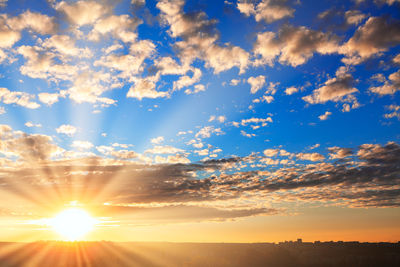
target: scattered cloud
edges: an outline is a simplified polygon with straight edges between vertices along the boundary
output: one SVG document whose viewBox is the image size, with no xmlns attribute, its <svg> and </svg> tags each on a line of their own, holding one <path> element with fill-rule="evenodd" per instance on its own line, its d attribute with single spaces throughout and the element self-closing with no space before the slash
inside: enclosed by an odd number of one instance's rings
<svg viewBox="0 0 400 267">
<path fill-rule="evenodd" d="M 77 128 L 71 125 L 65 124 L 64 124 L 60 126 L 56 129 L 57 134 L 58 133 L 65 134 L 65 135 L 72 136 L 77 132 Z"/>
<path fill-rule="evenodd" d="M 14 104 L 27 108 L 32 109 L 36 109 L 40 107 L 40 106 L 41 105 L 34 101 L 35 97 L 34 95 L 29 94 L 25 92 L 15 91 L 11 91 L 6 88 L 0 88 L 0 101 L 1 101 L 5 104 Z"/>
<path fill-rule="evenodd" d="M 24 124 L 25 126 L 30 128 L 35 127 L 39 128 L 43 126 L 40 124 L 35 124 L 29 121 Z"/>
<path fill-rule="evenodd" d="M 332 113 L 328 111 L 325 112 L 325 113 L 317 117 L 321 120 L 327 120 Z"/>
<path fill-rule="evenodd" d="M 291 87 L 289 87 L 285 89 L 285 94 L 287 95 L 291 95 L 298 92 L 299 90 L 299 89 L 293 86 Z"/>
<path fill-rule="evenodd" d="M 355 101 L 353 94 L 358 91 L 354 86 L 353 88 L 355 82 L 353 77 L 350 73 L 349 74 L 343 66 L 336 71 L 336 77 L 327 80 L 322 87 L 314 90 L 312 94 L 301 98 L 308 103 L 313 104 L 324 103 L 328 101 L 341 102 L 351 102 Z"/>
<path fill-rule="evenodd" d="M 337 37 L 328 33 L 313 30 L 303 26 L 298 27 L 287 25 L 281 28 L 278 33 L 270 32 L 258 33 L 256 41 L 254 45 L 254 52 L 259 58 L 255 61 L 255 65 L 262 65 L 267 64 L 271 66 L 273 65 L 276 57 L 281 64 L 287 64 L 295 67 L 303 64 L 312 57 L 314 53 L 325 54 L 337 53 L 339 46 Z"/>
<path fill-rule="evenodd" d="M 261 89 L 264 85 L 266 81 L 265 80 L 265 76 L 261 75 L 260 75 L 256 77 L 252 77 L 248 78 L 247 82 L 251 85 L 251 90 L 249 91 L 253 94 L 254 94 Z"/>
<path fill-rule="evenodd" d="M 87 141 L 74 140 L 72 144 L 70 145 L 73 147 L 79 150 L 88 150 L 94 147 L 94 146 L 91 142 Z"/>
<path fill-rule="evenodd" d="M 395 20 L 390 20 L 385 17 L 369 17 L 365 24 L 359 27 L 352 37 L 340 48 L 340 52 L 348 56 L 343 61 L 348 64 L 358 64 L 363 60 L 384 51 L 393 46 L 400 44 L 400 22 Z"/>
<path fill-rule="evenodd" d="M 387 119 L 398 118 L 396 119 L 400 120 L 400 106 L 398 105 L 390 105 L 386 107 L 388 108 L 387 109 L 391 112 L 389 113 L 384 114 L 384 117 Z"/>
<path fill-rule="evenodd" d="M 237 7 L 240 12 L 247 16 L 253 16 L 257 22 L 264 21 L 267 23 L 271 23 L 282 19 L 288 17 L 292 17 L 295 10 L 287 5 L 287 0 L 282 0 L 278 1 L 274 0 L 263 0 L 256 4 L 254 1 L 242 0 L 238 0 Z"/>
<path fill-rule="evenodd" d="M 385 95 L 392 95 L 396 93 L 396 92 L 400 90 L 400 70 L 398 71 L 393 73 L 389 75 L 388 79 L 383 78 L 384 84 L 380 86 L 370 87 L 369 90 L 374 93 L 382 96 Z"/>
<path fill-rule="evenodd" d="M 153 138 L 151 139 L 151 143 L 154 144 L 159 144 L 163 142 L 164 142 L 164 137 L 162 136 L 158 136 L 160 137 Z"/>
</svg>

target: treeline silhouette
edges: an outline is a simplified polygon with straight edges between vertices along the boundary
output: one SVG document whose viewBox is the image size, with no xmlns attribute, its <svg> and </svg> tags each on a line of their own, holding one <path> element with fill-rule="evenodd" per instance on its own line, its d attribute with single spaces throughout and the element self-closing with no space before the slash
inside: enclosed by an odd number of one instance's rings
<svg viewBox="0 0 400 267">
<path fill-rule="evenodd" d="M 138 266 L 199 266 L 203 267 L 210 266 L 265 266 L 400 266 L 400 243 L 369 243 L 347 242 L 319 242 L 309 243 L 298 241 L 292 242 L 282 242 L 278 244 L 266 243 L 170 243 L 163 242 L 159 243 L 136 242 L 128 243 L 98 242 L 67 242 L 45 241 L 30 243 L 0 243 L 0 267 L 7 267 L 22 266 L 59 267 L 86 266 L 94 267 L 117 266 L 129 267 Z"/>
</svg>

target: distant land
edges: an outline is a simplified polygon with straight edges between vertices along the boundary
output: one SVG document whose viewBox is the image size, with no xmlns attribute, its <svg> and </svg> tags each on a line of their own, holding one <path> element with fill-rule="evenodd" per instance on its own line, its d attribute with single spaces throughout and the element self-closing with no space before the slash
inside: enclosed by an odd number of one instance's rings
<svg viewBox="0 0 400 267">
<path fill-rule="evenodd" d="M 42 241 L 30 243 L 16 243 L 4 242 L 0 243 L 0 267 L 26 266 L 55 267 L 90 266 L 94 267 L 115 266 L 131 267 L 136 266 L 244 266 L 400 266 L 400 242 L 394 243 L 380 242 L 382 243 L 339 242 L 303 242 L 300 238 L 296 241 L 288 241 L 277 243 L 182 243 L 154 242 L 139 242 L 117 243 L 104 241 L 96 242 L 76 242 Z"/>
</svg>

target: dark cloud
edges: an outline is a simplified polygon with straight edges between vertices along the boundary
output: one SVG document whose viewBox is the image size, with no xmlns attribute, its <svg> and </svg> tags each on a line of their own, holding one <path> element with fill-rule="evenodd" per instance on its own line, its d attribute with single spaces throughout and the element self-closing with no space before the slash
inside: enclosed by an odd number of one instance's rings
<svg viewBox="0 0 400 267">
<path fill-rule="evenodd" d="M 17 195 L 30 201 L 35 200 L 38 205 L 57 203 L 74 200 L 95 204 L 109 202 L 115 205 L 150 205 L 158 203 L 168 206 L 210 203 L 214 201 L 239 200 L 244 197 L 250 198 L 263 196 L 265 200 L 286 196 L 278 203 L 286 205 L 291 198 L 313 201 L 327 201 L 349 206 L 398 206 L 400 199 L 398 192 L 400 181 L 400 145 L 391 141 L 385 145 L 367 144 L 361 146 L 353 154 L 350 149 L 332 148 L 330 152 L 340 156 L 330 158 L 338 161 L 320 158 L 325 162 L 268 168 L 259 166 L 257 170 L 239 170 L 236 165 L 255 164 L 265 157 L 252 155 L 244 158 L 231 158 L 187 164 L 169 164 L 147 165 L 123 161 L 117 161 L 98 157 L 65 161 L 43 161 L 40 166 L 26 166 L 22 168 L 2 168 L 0 190 Z M 219 211 L 223 215 L 213 217 L 240 217 L 237 209 L 226 213 Z M 213 214 L 214 210 L 199 209 L 198 211 Z M 247 211 L 237 207 L 245 215 L 255 211 Z M 258 209 L 259 214 L 265 212 Z"/>
</svg>

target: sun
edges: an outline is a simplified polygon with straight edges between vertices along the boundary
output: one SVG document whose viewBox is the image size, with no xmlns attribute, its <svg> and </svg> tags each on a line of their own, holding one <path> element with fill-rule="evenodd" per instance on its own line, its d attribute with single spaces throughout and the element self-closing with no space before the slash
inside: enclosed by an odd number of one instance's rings
<svg viewBox="0 0 400 267">
<path fill-rule="evenodd" d="M 70 208 L 62 211 L 53 218 L 49 219 L 49 224 L 53 229 L 57 233 L 61 236 L 66 240 L 71 241 L 75 241 L 80 240 L 89 232 L 93 229 L 97 221 L 92 217 L 91 217 L 89 213 L 82 209 L 76 208 Z"/>
</svg>

